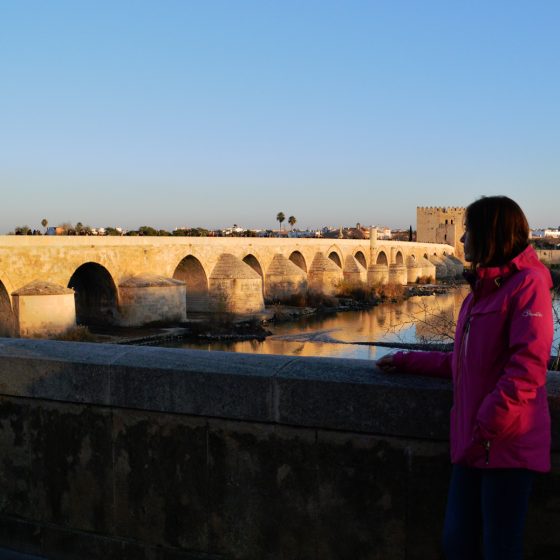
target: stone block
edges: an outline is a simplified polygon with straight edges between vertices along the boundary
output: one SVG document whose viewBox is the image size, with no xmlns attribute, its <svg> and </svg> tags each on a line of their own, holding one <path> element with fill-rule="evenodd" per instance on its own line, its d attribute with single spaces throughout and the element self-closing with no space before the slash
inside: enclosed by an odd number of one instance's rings
<svg viewBox="0 0 560 560">
<path fill-rule="evenodd" d="M 364 435 L 330 432 L 319 430 L 318 436 L 319 524 L 317 544 L 317 558 L 321 560 L 337 560 L 348 558 L 355 560 L 404 560 L 406 552 L 404 547 L 406 520 L 407 462 L 404 441 Z"/>
<path fill-rule="evenodd" d="M 259 355 L 247 361 L 245 355 L 222 352 L 207 352 L 191 350 L 148 348 L 136 348 L 132 356 L 125 355 L 114 362 L 111 379 L 112 402 L 114 406 L 218 417 L 225 417 L 268 422 L 273 420 L 272 403 L 272 378 L 270 374 L 290 361 L 288 357 Z"/>
<path fill-rule="evenodd" d="M 526 544 L 525 548 L 526 556 L 529 560 L 541 560 L 556 558 L 560 549 L 560 533 L 558 529 L 560 525 L 560 454 L 552 453 L 552 472 L 545 474 L 536 475 L 530 502 L 525 533 L 526 537 Z"/>
<path fill-rule="evenodd" d="M 0 394 L 16 396 L 31 397 L 71 402 L 79 402 L 109 405 L 109 365 L 118 357 L 131 351 L 129 347 L 114 345 L 65 342 L 41 340 L 29 340 L 15 339 L 4 342 L 2 346 L 2 358 L 0 362 Z"/>
<path fill-rule="evenodd" d="M 0 515 L 20 517 L 29 521 L 37 521 L 42 517 L 39 505 L 39 500 L 33 482 L 35 453 L 33 446 L 37 433 L 40 433 L 41 423 L 40 412 L 31 400 L 6 397 L 0 397 L 0 458 Z M 2 541 L 7 547 L 11 544 L 6 541 Z"/>
<path fill-rule="evenodd" d="M 111 411 L 106 408 L 41 401 L 36 404 L 40 414 L 40 426 L 31 435 L 29 444 L 32 457 L 32 470 L 31 493 L 41 521 L 73 529 L 110 534 L 113 530 L 114 519 L 113 510 L 113 478 L 111 434 Z"/>
<path fill-rule="evenodd" d="M 449 447 L 447 442 L 409 441 L 405 450 L 407 461 L 406 514 L 406 533 L 405 546 L 407 553 L 407 560 L 443 559 L 441 553 L 441 540 L 449 482 L 451 473 L 451 466 L 449 456 Z"/>
<path fill-rule="evenodd" d="M 296 430 L 291 428 L 210 420 L 209 425 L 210 502 L 209 519 L 210 527 L 209 540 L 210 551 L 232 559 L 247 560 L 257 559 L 262 560 L 310 560 L 316 558 L 317 474 L 315 435 L 314 430 Z"/>
<path fill-rule="evenodd" d="M 114 410 L 114 425 L 113 437 L 114 445 L 115 477 L 115 535 L 129 539 L 134 539 L 153 545 L 205 551 L 207 547 L 208 533 L 207 517 L 208 499 L 207 432 L 206 421 L 177 415 L 166 415 L 141 411 Z"/>
<path fill-rule="evenodd" d="M 374 364 L 366 360 L 322 359 L 301 358 L 290 363 L 275 378 L 277 410 L 277 421 L 288 424 L 408 437 L 427 437 L 445 440 L 448 436 L 449 412 L 451 405 L 451 387 L 448 381 L 417 376 L 387 375 L 376 368 Z"/>
</svg>

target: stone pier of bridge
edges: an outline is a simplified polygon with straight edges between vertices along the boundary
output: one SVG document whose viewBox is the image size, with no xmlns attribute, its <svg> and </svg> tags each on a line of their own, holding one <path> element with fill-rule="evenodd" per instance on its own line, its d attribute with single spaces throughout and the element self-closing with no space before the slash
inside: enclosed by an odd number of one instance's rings
<svg viewBox="0 0 560 560">
<path fill-rule="evenodd" d="M 262 312 L 266 303 L 288 300 L 313 292 L 330 296 L 347 289 L 390 283 L 403 284 L 458 276 L 463 268 L 451 245 L 379 240 L 374 229 L 369 240 L 276 238 L 142 237 L 0 236 L 0 335 L 36 336 L 60 332 L 75 324 L 133 326 L 184 321 L 188 313 L 219 312 L 238 314 L 254 314 Z"/>
</svg>

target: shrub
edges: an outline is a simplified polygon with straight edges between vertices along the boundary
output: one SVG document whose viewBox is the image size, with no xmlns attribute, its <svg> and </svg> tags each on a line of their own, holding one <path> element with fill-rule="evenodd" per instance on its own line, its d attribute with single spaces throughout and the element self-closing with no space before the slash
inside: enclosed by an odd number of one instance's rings
<svg viewBox="0 0 560 560">
<path fill-rule="evenodd" d="M 56 340 L 68 341 L 81 342 L 95 342 L 96 338 L 94 334 L 90 332 L 87 326 L 81 325 L 77 326 L 67 329 L 64 333 L 50 337 Z"/>
</svg>

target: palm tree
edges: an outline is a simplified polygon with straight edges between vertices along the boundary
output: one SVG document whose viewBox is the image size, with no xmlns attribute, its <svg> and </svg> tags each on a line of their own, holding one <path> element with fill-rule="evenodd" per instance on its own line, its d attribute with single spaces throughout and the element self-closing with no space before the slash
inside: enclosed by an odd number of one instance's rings
<svg viewBox="0 0 560 560">
<path fill-rule="evenodd" d="M 42 218 L 41 224 L 45 229 L 45 234 L 47 229 L 48 223 L 48 221 L 45 217 L 43 220 Z"/>
<path fill-rule="evenodd" d="M 282 225 L 281 225 L 284 220 L 285 220 L 285 216 L 283 212 L 279 212 L 276 217 L 276 220 L 279 221 L 280 227 L 280 229 L 282 229 Z"/>
<path fill-rule="evenodd" d="M 290 216 L 288 219 L 288 221 L 290 225 L 292 230 L 293 230 L 293 227 L 297 221 L 295 217 L 294 216 Z"/>
</svg>

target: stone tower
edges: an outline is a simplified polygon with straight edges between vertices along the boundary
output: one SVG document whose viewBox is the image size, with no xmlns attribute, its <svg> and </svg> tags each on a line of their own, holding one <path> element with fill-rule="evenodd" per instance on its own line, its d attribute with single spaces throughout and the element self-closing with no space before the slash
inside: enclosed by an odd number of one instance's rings
<svg viewBox="0 0 560 560">
<path fill-rule="evenodd" d="M 464 261 L 463 245 L 460 240 L 464 232 L 464 222 L 465 208 L 461 207 L 417 207 L 417 242 L 441 243 L 448 244 L 454 247 L 456 256 Z"/>
</svg>

